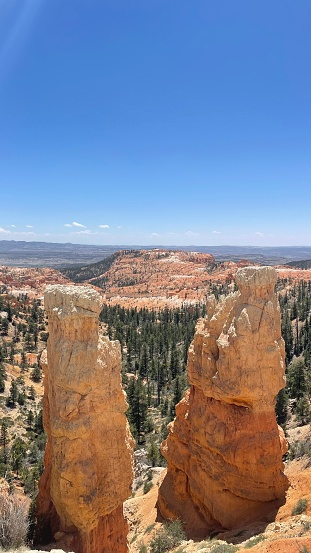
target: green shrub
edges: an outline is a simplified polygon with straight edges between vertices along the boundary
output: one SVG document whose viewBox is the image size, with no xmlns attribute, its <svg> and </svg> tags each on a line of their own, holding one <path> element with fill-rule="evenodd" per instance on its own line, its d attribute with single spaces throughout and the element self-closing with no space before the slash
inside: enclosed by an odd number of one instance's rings
<svg viewBox="0 0 311 553">
<path fill-rule="evenodd" d="M 153 523 L 148 526 L 146 528 L 144 533 L 146 534 L 150 533 L 153 528 L 154 528 L 155 524 L 156 523 Z"/>
<path fill-rule="evenodd" d="M 153 483 L 147 480 L 147 481 L 144 482 L 143 491 L 144 494 L 148 493 L 151 489 L 153 487 Z"/>
<path fill-rule="evenodd" d="M 237 551 L 237 546 L 235 546 L 231 544 L 220 544 L 216 546 L 211 550 L 211 553 L 233 553 Z"/>
<path fill-rule="evenodd" d="M 244 545 L 245 549 L 249 549 L 256 545 L 265 539 L 265 536 L 261 535 L 259 535 L 249 539 L 247 543 Z"/>
<path fill-rule="evenodd" d="M 308 500 L 306 499 L 299 499 L 297 503 L 293 509 L 292 510 L 292 515 L 297 515 L 301 514 L 306 511 L 308 504 Z"/>
<path fill-rule="evenodd" d="M 165 524 L 153 538 L 150 543 L 150 553 L 164 553 L 178 546 L 182 541 L 186 539 L 186 536 L 183 529 L 181 520 L 177 520 L 170 523 Z"/>
</svg>

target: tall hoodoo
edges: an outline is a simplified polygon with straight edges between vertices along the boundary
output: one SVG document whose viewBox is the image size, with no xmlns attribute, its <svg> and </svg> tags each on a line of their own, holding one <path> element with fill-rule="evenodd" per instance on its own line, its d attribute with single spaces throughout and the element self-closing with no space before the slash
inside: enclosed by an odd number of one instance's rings
<svg viewBox="0 0 311 553">
<path fill-rule="evenodd" d="M 260 517 L 273 507 L 275 500 L 284 498 L 288 483 L 283 471 L 282 455 L 286 452 L 286 444 L 283 432 L 277 425 L 275 414 L 275 396 L 285 384 L 284 342 L 281 336 L 280 310 L 274 290 L 277 278 L 276 270 L 271 267 L 247 267 L 237 271 L 236 281 L 239 291 L 231 294 L 217 302 L 213 296 L 208 299 L 206 317 L 198 322 L 194 339 L 189 349 L 187 366 L 190 388 L 176 408 L 176 420 L 169 425 L 169 437 L 162 445 L 162 452 L 168 463 L 167 473 L 160 488 L 158 506 L 163 516 L 169 518 L 182 518 L 190 534 L 203 535 L 218 527 L 231 529 Z"/>
<path fill-rule="evenodd" d="M 42 363 L 44 370 L 44 392 L 43 409 L 44 425 L 48 437 L 45 455 L 45 469 L 39 484 L 39 494 L 37 502 L 38 527 L 37 538 L 42 541 L 61 539 L 65 547 L 80 553 L 125 553 L 127 549 L 127 525 L 123 516 L 123 501 L 130 496 L 133 473 L 133 441 L 125 415 L 127 405 L 121 385 L 121 353 L 119 344 L 99 335 L 98 317 L 101 309 L 101 296 L 90 287 L 84 287 L 55 285 L 46 287 L 45 303 L 49 324 L 49 337 L 47 349 L 47 361 L 43 358 Z"/>
</svg>

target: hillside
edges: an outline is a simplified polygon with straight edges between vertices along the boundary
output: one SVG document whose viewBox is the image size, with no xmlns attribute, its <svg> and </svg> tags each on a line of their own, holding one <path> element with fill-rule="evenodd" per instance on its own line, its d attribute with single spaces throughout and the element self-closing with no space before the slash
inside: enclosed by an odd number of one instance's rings
<svg viewBox="0 0 311 553">
<path fill-rule="evenodd" d="M 238 268 L 255 263 L 248 260 L 217 262 L 211 254 L 196 252 L 188 252 L 181 250 L 154 249 L 152 250 L 126 250 L 115 253 L 111 256 L 97 263 L 78 267 L 61 270 L 63 274 L 75 282 L 80 283 L 88 283 L 102 289 L 109 304 L 120 304 L 126 307 L 141 307 L 154 308 L 167 306 L 172 308 L 185 302 L 193 304 L 204 301 L 207 295 L 213 292 L 213 287 L 217 284 L 227 284 L 231 283 Z M 280 278 L 293 280 L 311 280 L 311 272 L 279 265 L 277 269 Z"/>
<path fill-rule="evenodd" d="M 304 269 L 311 269 L 311 259 L 306 259 L 308 260 L 294 261 L 287 263 L 287 265 L 294 268 Z"/>
<path fill-rule="evenodd" d="M 211 278 L 210 274 L 216 265 L 213 255 L 203 253 L 154 249 L 156 250 L 123 250 L 98 263 L 76 269 L 62 270 L 63 274 L 69 277 L 76 282 L 87 282 L 102 289 L 107 299 L 114 303 L 119 303 L 131 305 L 140 305 L 140 301 L 144 298 L 144 303 L 152 306 L 179 303 L 184 300 L 194 302 L 203 300 Z"/>
<path fill-rule="evenodd" d="M 77 269 L 62 270 L 63 274 L 75 281 L 89 283 L 102 289 L 109 303 L 120 304 L 126 306 L 151 307 L 180 305 L 182 302 L 195 303 L 204 299 L 213 281 L 222 282 L 228 278 L 230 282 L 232 278 L 231 268 L 236 269 L 237 265 L 230 263 L 221 264 L 219 269 L 212 255 L 203 253 L 158 249 L 152 250 L 126 250 L 115 254 L 99 263 Z"/>
<path fill-rule="evenodd" d="M 99 277 L 105 274 L 109 269 L 114 262 L 121 254 L 117 252 L 98 262 L 85 265 L 81 266 L 77 266 L 68 268 L 60 269 L 60 272 L 71 280 L 76 283 L 85 282 L 93 278 Z"/>
</svg>

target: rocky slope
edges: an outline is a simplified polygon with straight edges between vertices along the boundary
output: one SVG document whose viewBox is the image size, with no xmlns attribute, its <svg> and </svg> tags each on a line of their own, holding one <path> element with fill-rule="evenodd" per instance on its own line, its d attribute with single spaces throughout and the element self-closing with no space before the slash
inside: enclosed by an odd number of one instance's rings
<svg viewBox="0 0 311 553">
<path fill-rule="evenodd" d="M 48 286 L 45 295 L 45 305 L 49 321 L 49 334 L 47 360 L 42 361 L 45 374 L 43 408 L 44 425 L 48 438 L 45 455 L 45 469 L 40 481 L 37 505 L 38 524 L 36 541 L 45 543 L 54 538 L 59 540 L 59 545 L 82 553 L 125 553 L 127 549 L 127 525 L 123 516 L 123 501 L 131 494 L 133 441 L 125 415 L 126 406 L 125 397 L 121 387 L 121 356 L 119 342 L 110 342 L 108 338 L 99 336 L 98 317 L 101 307 L 101 299 L 98 293 L 89 287 L 57 286 Z"/>
<path fill-rule="evenodd" d="M 197 301 L 201 299 L 203 290 L 209 282 L 209 271 L 215 262 L 212 255 L 189 252 L 162 250 L 142 251 L 127 252 L 118 254 L 115 261 L 105 274 L 103 279 L 97 277 L 88 281 L 99 286 L 103 286 L 107 298 L 117 303 L 119 298 L 127 298 L 132 302 L 144 298 L 149 299 L 151 304 L 162 304 L 173 305 L 176 301 Z"/>
<path fill-rule="evenodd" d="M 168 462 L 167 474 L 160 488 L 158 505 L 162 515 L 167 518 L 181 518 L 186 524 L 189 535 L 204 535 L 221 527 L 231 529 L 256 519 L 276 506 L 276 501 L 284 501 L 288 482 L 283 472 L 282 455 L 287 451 L 283 431 L 277 427 L 274 409 L 276 393 L 285 385 L 284 341 L 281 337 L 280 313 L 274 289 L 277 278 L 276 271 L 270 267 L 248 267 L 237 271 L 236 280 L 239 291 L 226 297 L 218 303 L 212 298 L 208 301 L 208 316 L 198 323 L 193 343 L 190 347 L 187 366 L 190 389 L 176 408 L 176 420 L 169 425 L 169 436 L 162 446 L 162 452 Z"/>
<path fill-rule="evenodd" d="M 149 250 L 121 251 L 106 259 L 101 263 L 94 265 L 92 271 L 88 271 L 86 266 L 75 275 L 72 269 L 67 275 L 78 282 L 84 281 L 95 286 L 104 291 L 106 299 L 110 304 L 120 304 L 125 307 L 144 307 L 151 308 L 176 307 L 183 302 L 192 303 L 205 300 L 210 293 L 211 286 L 215 283 L 231 283 L 238 269 L 252 264 L 247 260 L 236 262 L 228 261 L 217 264 L 213 256 L 205 253 L 155 249 Z M 279 266 L 277 270 L 279 278 L 288 278 L 292 281 L 311 279 L 311 270 L 303 270 Z M 105 267 L 103 272 L 99 274 L 102 267 Z"/>
<path fill-rule="evenodd" d="M 20 294 L 26 294 L 30 297 L 39 297 L 43 295 L 46 285 L 51 284 L 66 284 L 70 280 L 58 271 L 48 268 L 24 268 L 16 267 L 0 266 L 0 290 L 3 289 L 7 292 L 16 296 Z"/>
</svg>

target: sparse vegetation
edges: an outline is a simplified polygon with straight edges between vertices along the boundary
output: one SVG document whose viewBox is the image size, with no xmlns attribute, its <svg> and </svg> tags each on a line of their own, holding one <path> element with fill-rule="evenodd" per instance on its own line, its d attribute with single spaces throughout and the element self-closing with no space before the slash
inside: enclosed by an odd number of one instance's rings
<svg viewBox="0 0 311 553">
<path fill-rule="evenodd" d="M 306 511 L 308 504 L 308 500 L 304 498 L 302 499 L 303 498 L 299 499 L 297 503 L 292 510 L 292 515 L 299 515 Z"/>
<path fill-rule="evenodd" d="M 0 477 L 4 478 L 13 489 L 16 484 L 23 485 L 25 494 L 32 496 L 37 490 L 37 483 L 42 470 L 45 441 L 42 422 L 41 400 L 32 383 L 32 379 L 37 385 L 41 378 L 41 369 L 38 361 L 41 352 L 46 344 L 40 340 L 40 332 L 47 326 L 40 300 L 29 299 L 26 294 L 20 294 L 17 298 L 4 292 L 0 297 L 0 305 L 2 314 L 6 314 L 4 319 L 0 317 L 0 413 Z M 2 320 L 8 321 L 3 332 Z"/>
<path fill-rule="evenodd" d="M 212 548 L 211 553 L 233 553 L 237 551 L 237 546 L 230 544 L 219 544 Z"/>
<path fill-rule="evenodd" d="M 147 528 L 146 528 L 144 533 L 147 534 L 151 532 L 155 525 L 155 523 L 150 524 Z"/>
<path fill-rule="evenodd" d="M 262 541 L 266 539 L 264 535 L 260 534 L 260 535 L 250 538 L 244 546 L 245 549 L 249 549 L 253 547 Z"/>
<path fill-rule="evenodd" d="M 303 522 L 302 520 L 303 532 L 308 532 L 311 528 L 311 521 L 309 520 L 304 520 Z"/>
<path fill-rule="evenodd" d="M 153 486 L 153 483 L 152 482 L 147 480 L 147 481 L 144 482 L 143 493 L 146 494 L 150 491 Z"/>
<path fill-rule="evenodd" d="M 150 543 L 150 553 L 164 553 L 178 546 L 182 541 L 186 539 L 186 536 L 183 529 L 182 522 L 179 520 L 178 520 L 165 524 L 157 533 L 153 538 Z"/>
<path fill-rule="evenodd" d="M 311 445 L 310 440 L 302 440 L 300 441 L 296 441 L 290 445 L 289 454 L 289 458 L 290 460 L 302 458 L 305 454 L 308 458 L 311 458 Z"/>
</svg>

